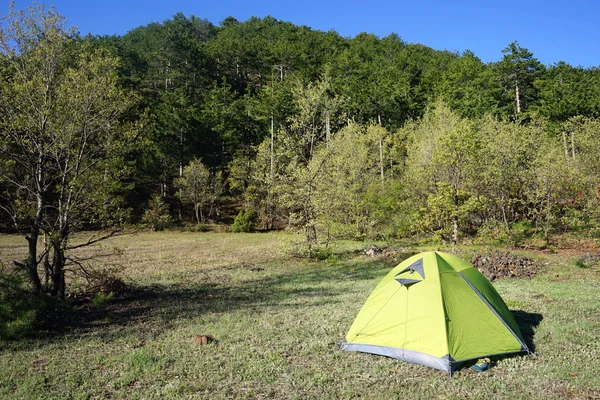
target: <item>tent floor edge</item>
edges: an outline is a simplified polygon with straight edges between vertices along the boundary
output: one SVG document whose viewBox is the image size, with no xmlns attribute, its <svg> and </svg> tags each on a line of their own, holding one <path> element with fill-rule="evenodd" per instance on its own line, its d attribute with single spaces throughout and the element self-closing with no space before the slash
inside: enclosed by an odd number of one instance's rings
<svg viewBox="0 0 600 400">
<path fill-rule="evenodd" d="M 461 368 L 466 364 L 473 361 L 483 358 L 489 358 L 500 357 L 510 355 L 515 355 L 521 353 L 525 353 L 527 350 L 515 350 L 511 351 L 496 353 L 481 355 L 476 357 L 465 359 L 452 361 L 452 365 L 457 367 L 453 367 L 453 372 Z"/>
<path fill-rule="evenodd" d="M 384 346 L 343 342 L 340 350 L 375 354 L 422 365 L 451 373 L 452 358 L 448 355 L 441 357 L 436 357 L 428 354 L 406 349 Z"/>
</svg>

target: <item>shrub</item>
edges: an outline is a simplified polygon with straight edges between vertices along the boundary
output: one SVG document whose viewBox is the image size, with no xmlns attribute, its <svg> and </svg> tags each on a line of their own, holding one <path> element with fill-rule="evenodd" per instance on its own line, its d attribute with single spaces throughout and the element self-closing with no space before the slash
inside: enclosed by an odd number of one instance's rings
<svg viewBox="0 0 600 400">
<path fill-rule="evenodd" d="M 25 279 L 16 272 L 7 272 L 0 264 L 0 337 L 10 338 L 21 336 L 27 333 L 31 330 L 35 322 L 39 305 L 34 295 L 26 290 Z"/>
<path fill-rule="evenodd" d="M 257 216 L 255 212 L 251 211 L 243 212 L 245 211 L 240 211 L 236 217 L 232 226 L 231 227 L 231 232 L 250 232 L 254 231 L 257 219 Z"/>
<path fill-rule="evenodd" d="M 187 230 L 191 232 L 206 232 L 210 231 L 210 227 L 208 224 L 204 223 L 198 223 L 200 224 L 189 225 L 187 226 Z"/>
<path fill-rule="evenodd" d="M 145 211 L 142 220 L 145 224 L 149 225 L 155 231 L 161 231 L 171 223 L 171 218 L 169 214 L 169 210 L 168 206 L 164 201 L 160 195 L 154 194 L 149 202 L 148 207 Z"/>
<path fill-rule="evenodd" d="M 322 260 L 332 259 L 334 258 L 333 251 L 330 247 L 328 247 L 322 248 L 320 247 L 314 250 L 314 256 L 319 260 L 324 261 Z"/>
<path fill-rule="evenodd" d="M 509 232 L 509 236 L 512 246 L 516 248 L 521 246 L 523 240 L 532 235 L 533 229 L 533 225 L 531 221 L 527 220 L 523 220 L 518 222 L 511 224 Z"/>
<path fill-rule="evenodd" d="M 103 310 L 106 306 L 109 301 L 114 297 L 114 293 L 113 292 L 109 292 L 108 294 L 101 292 L 99 292 L 93 297 L 92 302 L 93 306 L 98 310 Z"/>
</svg>

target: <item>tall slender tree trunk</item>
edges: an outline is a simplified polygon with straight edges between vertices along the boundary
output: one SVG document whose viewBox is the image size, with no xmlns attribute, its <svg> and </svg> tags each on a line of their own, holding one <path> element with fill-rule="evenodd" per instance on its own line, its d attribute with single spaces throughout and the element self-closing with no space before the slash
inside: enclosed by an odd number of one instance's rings
<svg viewBox="0 0 600 400">
<path fill-rule="evenodd" d="M 383 149 L 383 138 L 380 134 L 379 141 L 379 149 L 380 167 L 381 183 L 383 187 L 385 179 L 384 174 L 384 170 Z M 381 116 L 382 115 L 378 114 L 378 123 L 380 127 L 381 125 Z"/>
<path fill-rule="evenodd" d="M 41 281 L 37 269 L 37 243 L 39 235 L 39 228 L 36 226 L 32 227 L 30 235 L 27 239 L 28 243 L 28 257 L 25 265 L 26 269 L 28 275 L 33 288 L 34 292 L 41 293 L 42 289 Z"/>
<path fill-rule="evenodd" d="M 50 281 L 52 270 L 50 259 L 50 243 L 48 239 L 48 236 L 45 232 L 43 235 L 44 255 L 42 259 L 42 262 L 44 270 L 44 286 L 47 287 Z"/>
<path fill-rule="evenodd" d="M 183 162 L 184 157 L 183 140 L 183 134 L 182 130 L 179 130 L 180 153 L 179 162 L 179 178 L 183 178 L 183 168 L 184 160 Z M 183 204 L 180 199 L 179 203 L 178 212 L 178 217 L 179 221 L 183 221 Z M 178 188 L 179 195 L 179 199 L 183 198 L 182 197 L 182 188 Z"/>
<path fill-rule="evenodd" d="M 330 119 L 330 115 L 328 111 L 326 114 L 326 121 L 325 119 L 326 127 L 326 139 L 327 147 L 329 147 L 329 143 L 331 136 Z"/>
<path fill-rule="evenodd" d="M 239 63 L 237 59 L 236 62 L 236 73 L 235 86 L 234 90 L 236 94 L 240 92 L 240 80 Z"/>
<path fill-rule="evenodd" d="M 455 245 L 458 241 L 458 211 L 459 207 L 458 192 L 455 192 L 454 199 L 455 208 L 455 212 L 452 218 L 452 222 L 453 226 L 452 231 L 452 241 Z"/>
<path fill-rule="evenodd" d="M 37 257 L 37 252 L 38 240 L 40 232 L 40 225 L 43 216 L 44 202 L 43 186 L 44 178 L 44 160 L 42 154 L 38 154 L 37 166 L 36 187 L 37 191 L 36 212 L 34 223 L 31 225 L 31 229 L 29 237 L 26 237 L 28 244 L 28 257 L 25 264 L 25 268 L 30 279 L 33 289 L 37 293 L 41 293 L 42 289 L 42 285 L 37 268 L 38 264 Z"/>
<path fill-rule="evenodd" d="M 505 195 L 504 189 L 501 189 L 501 207 L 503 222 L 503 223 L 506 230 L 507 232 L 509 228 L 506 214 L 506 210 Z"/>
<path fill-rule="evenodd" d="M 516 103 L 516 107 L 517 113 L 520 113 L 521 111 L 520 97 L 519 90 L 519 86 L 518 79 L 516 79 L 515 81 L 515 85 Z"/>
<path fill-rule="evenodd" d="M 273 225 L 273 198 L 274 176 L 274 117 L 272 112 L 271 114 L 271 121 L 270 132 L 271 136 L 270 141 L 270 176 L 266 208 L 266 229 L 272 229 Z"/>
<path fill-rule="evenodd" d="M 572 155 L 572 159 L 575 160 L 575 149 L 574 136 L 574 132 L 572 129 L 571 134 L 571 145 Z"/>
<path fill-rule="evenodd" d="M 270 136 L 271 134 L 270 143 L 270 176 L 271 184 L 273 183 L 274 175 L 274 120 L 273 113 L 271 113 Z"/>
<path fill-rule="evenodd" d="M 316 228 L 314 222 L 314 212 L 311 197 L 311 192 L 312 180 L 309 180 L 307 187 L 307 196 L 306 201 L 304 205 L 305 232 L 306 236 L 308 249 L 309 253 L 309 257 L 313 257 L 313 248 L 317 241 L 317 233 Z"/>
<path fill-rule="evenodd" d="M 549 243 L 549 235 L 551 224 L 551 194 L 550 185 L 551 184 L 547 183 L 546 190 L 547 190 L 546 201 L 546 216 L 544 226 L 544 239 L 547 246 Z"/>
<path fill-rule="evenodd" d="M 50 293 L 51 295 L 57 297 L 64 298 L 65 294 L 65 274 L 64 270 L 66 259 L 64 253 L 64 247 L 65 239 L 61 238 L 55 239 L 52 243 L 53 250 L 52 275 L 52 285 Z"/>
</svg>

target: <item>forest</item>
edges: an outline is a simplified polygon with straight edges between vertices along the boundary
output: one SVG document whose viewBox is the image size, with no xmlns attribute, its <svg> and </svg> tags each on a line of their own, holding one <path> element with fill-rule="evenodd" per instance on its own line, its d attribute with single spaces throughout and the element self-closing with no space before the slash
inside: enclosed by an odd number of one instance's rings
<svg viewBox="0 0 600 400">
<path fill-rule="evenodd" d="M 0 399 L 317 399 L 478 398 L 600 399 L 600 307 L 600 68 L 541 63 L 519 38 L 497 50 L 497 61 L 483 62 L 473 51 L 454 52 L 406 42 L 398 33 L 382 37 L 366 32 L 349 38 L 265 16 L 239 21 L 231 16 L 218 23 L 180 12 L 163 21 L 133 28 L 122 36 L 81 35 L 55 8 L 37 4 L 19 10 L 12 0 L 7 12 L 0 10 Z M 421 287 L 437 288 L 439 311 L 410 311 L 424 324 L 443 329 L 448 347 L 438 355 L 454 362 L 447 332 L 469 332 L 468 341 L 487 344 L 492 335 L 485 318 L 466 325 L 446 310 L 459 308 L 470 316 L 485 312 L 522 336 L 523 353 L 476 354 L 451 374 L 389 357 L 341 350 L 340 346 L 371 295 L 396 308 L 379 313 L 391 321 L 381 329 L 405 340 L 433 332 L 408 322 L 408 303 L 421 305 L 431 296 Z M 392 298 L 377 291 L 386 279 L 394 285 Z M 434 268 L 422 261 L 432 249 L 441 263 Z M 396 277 L 416 272 L 424 282 Z M 416 360 L 430 355 L 407 347 Z M 480 275 L 486 290 L 468 280 Z M 460 270 L 444 263 L 453 259 L 463 263 Z M 476 297 L 482 308 L 463 306 Z M 376 343 L 376 349 L 406 350 Z M 485 360 L 486 370 L 472 368 Z"/>
<path fill-rule="evenodd" d="M 178 13 L 163 22 L 137 27 L 122 36 L 82 36 L 55 10 L 37 6 L 25 11 L 11 9 L 0 29 L 0 194 L 0 231 L 25 234 L 29 244 L 29 258 L 20 265 L 29 271 L 35 287 L 42 288 L 36 271 L 39 263 L 45 263 L 56 294 L 64 290 L 63 266 L 68 263 L 69 235 L 82 230 L 112 230 L 137 224 L 159 230 L 172 226 L 204 231 L 215 225 L 229 225 L 232 231 L 284 229 L 304 235 L 307 254 L 335 239 L 371 239 L 413 237 L 432 243 L 484 240 L 515 245 L 528 238 L 547 245 L 554 233 L 571 232 L 597 237 L 600 226 L 600 69 L 568 65 L 565 61 L 543 66 L 532 52 L 515 41 L 498 50 L 498 62 L 483 63 L 472 51 L 458 53 L 405 42 L 396 33 L 382 38 L 366 32 L 350 38 L 267 17 L 239 21 L 229 16 L 217 25 L 205 19 Z M 36 248 L 43 236 L 43 250 Z"/>
</svg>

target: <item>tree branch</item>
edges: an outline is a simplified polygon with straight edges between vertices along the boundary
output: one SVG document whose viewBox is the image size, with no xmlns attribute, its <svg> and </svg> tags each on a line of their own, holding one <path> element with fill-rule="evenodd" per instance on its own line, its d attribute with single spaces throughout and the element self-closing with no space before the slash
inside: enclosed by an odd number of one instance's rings
<svg viewBox="0 0 600 400">
<path fill-rule="evenodd" d="M 65 250 L 71 250 L 79 248 L 88 246 L 105 240 L 108 239 L 113 236 L 120 232 L 120 230 L 115 230 L 103 236 L 96 238 L 96 235 L 92 236 L 87 242 L 77 245 L 67 247 Z"/>
</svg>

